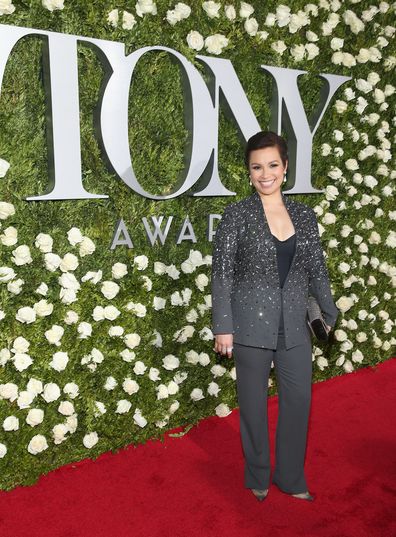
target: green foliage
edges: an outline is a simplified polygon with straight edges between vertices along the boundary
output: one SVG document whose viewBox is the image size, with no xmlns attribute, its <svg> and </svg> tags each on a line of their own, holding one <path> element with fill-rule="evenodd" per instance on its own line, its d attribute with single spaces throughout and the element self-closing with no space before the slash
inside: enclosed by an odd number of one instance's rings
<svg viewBox="0 0 396 537">
<path fill-rule="evenodd" d="M 8 225 L 18 228 L 18 244 L 0 247 L 0 266 L 13 267 L 24 283 L 21 294 L 10 294 L 5 283 L 0 283 L 0 307 L 7 315 L 0 323 L 0 349 L 11 349 L 15 338 L 22 336 L 31 343 L 28 353 L 35 360 L 29 368 L 18 372 L 10 359 L 0 369 L 0 384 L 16 383 L 21 392 L 32 377 L 45 383 L 56 382 L 62 389 L 67 382 L 76 382 L 80 395 L 71 400 L 63 393 L 58 400 L 48 404 L 39 395 L 30 407 L 44 409 L 44 421 L 33 428 L 25 423 L 28 409 L 19 407 L 16 401 L 0 400 L 0 424 L 8 415 L 19 418 L 18 431 L 0 430 L 0 440 L 9 451 L 0 461 L 0 486 L 6 490 L 21 484 L 32 484 L 43 474 L 66 463 L 149 440 L 176 426 L 189 426 L 212 414 L 221 402 L 232 408 L 237 406 L 235 383 L 232 376 L 233 362 L 221 359 L 212 352 L 213 342 L 202 339 L 198 332 L 211 325 L 210 308 L 202 312 L 195 323 L 185 320 L 186 312 L 203 304 L 210 287 L 201 293 L 194 282 L 200 272 L 210 277 L 210 267 L 203 265 L 190 275 L 181 272 L 178 280 L 154 273 L 154 261 L 177 265 L 178 270 L 192 249 L 211 256 L 212 244 L 206 239 L 208 214 L 221 213 L 226 205 L 251 193 L 243 160 L 244 143 L 223 99 L 219 119 L 219 173 L 224 186 L 237 193 L 236 198 L 195 198 L 189 194 L 165 201 L 152 201 L 137 195 L 108 169 L 95 134 L 93 118 L 105 74 L 101 62 L 88 46 L 78 43 L 78 58 L 80 86 L 82 169 L 85 188 L 90 192 L 108 194 L 108 199 L 59 202 L 26 202 L 25 197 L 44 193 L 48 187 L 47 113 L 42 66 L 43 38 L 31 35 L 17 43 L 7 65 L 0 98 L 0 157 L 12 164 L 5 178 L 0 179 L 0 200 L 13 204 L 17 212 L 2 222 L 1 234 Z M 201 2 L 191 2 L 192 16 L 172 26 L 163 19 L 174 4 L 164 0 L 157 1 L 158 15 L 144 15 L 131 30 L 111 27 L 106 18 L 111 9 L 132 11 L 130 2 L 66 0 L 64 10 L 51 12 L 43 8 L 39 0 L 24 2 L 15 0 L 16 13 L 0 18 L 1 23 L 124 42 L 127 54 L 143 46 L 166 45 L 185 55 L 207 79 L 207 74 L 195 54 L 210 55 L 204 49 L 198 53 L 187 46 L 186 35 L 193 29 L 206 36 L 221 32 L 230 39 L 221 57 L 230 59 L 263 131 L 270 127 L 273 80 L 259 65 L 274 65 L 308 71 L 298 79 L 303 104 L 308 116 L 316 107 L 321 86 L 319 72 L 352 76 L 352 80 L 341 87 L 334 99 L 342 99 L 345 88 L 356 90 L 354 81 L 376 71 L 380 76 L 379 89 L 393 82 L 391 72 L 383 69 L 383 62 L 395 53 L 391 37 L 379 63 L 357 63 L 354 69 L 332 64 L 331 37 L 344 38 L 344 50 L 356 56 L 362 47 L 376 46 L 380 29 L 395 22 L 390 9 L 366 23 L 365 31 L 356 35 L 341 21 L 330 36 L 322 36 L 321 26 L 329 12 L 320 8 L 318 17 L 311 17 L 311 25 L 292 34 L 287 27 L 264 27 L 267 14 L 276 10 L 277 2 L 252 1 L 260 30 L 267 30 L 271 36 L 266 40 L 246 34 L 242 20 L 210 19 L 201 8 Z M 343 349 L 336 339 L 320 347 L 329 362 L 327 368 L 314 367 L 315 382 L 346 372 L 336 361 L 343 353 L 348 360 L 357 346 L 365 358 L 354 367 L 373 365 L 386 358 L 390 351 L 374 341 L 388 338 L 378 311 L 392 312 L 384 294 L 391 289 L 389 273 L 362 264 L 352 236 L 344 237 L 339 232 L 346 223 L 366 240 L 372 231 L 364 226 L 366 219 L 374 220 L 383 242 L 368 244 L 368 257 L 391 263 L 392 249 L 383 244 L 390 231 L 391 196 L 383 194 L 390 178 L 377 173 L 378 160 L 375 155 L 359 162 L 361 176 L 372 175 L 379 181 L 374 193 L 364 182 L 354 185 L 353 174 L 343 164 L 366 147 L 363 136 L 355 143 L 348 133 L 348 124 L 367 135 L 370 144 L 380 147 L 377 131 L 381 124 L 362 123 L 353 100 L 342 115 L 331 104 L 315 134 L 312 159 L 313 187 L 323 190 L 332 180 L 327 176 L 332 167 L 340 167 L 344 177 L 337 182 L 338 200 L 328 202 L 328 211 L 340 216 L 335 224 L 326 226 L 322 239 L 336 299 L 354 293 L 359 300 L 339 321 L 355 319 L 358 330 L 346 330 L 353 349 Z M 184 154 L 188 143 L 180 69 L 166 52 L 149 52 L 138 62 L 129 96 L 129 140 L 134 169 L 142 187 L 154 194 L 171 192 L 184 168 Z M 76 302 L 66 305 L 59 300 L 59 270 L 50 272 L 44 268 L 44 254 L 33 245 L 38 233 L 48 233 L 54 240 L 53 252 L 62 257 L 69 252 L 78 256 L 78 247 L 70 246 L 66 233 L 75 226 L 96 243 L 95 253 L 79 258 L 79 265 L 74 273 L 79 281 L 89 271 L 103 271 L 103 281 L 112 280 L 112 266 L 117 262 L 126 263 L 129 275 L 118 281 L 121 290 L 115 299 L 107 300 L 100 291 L 101 284 L 83 283 Z M 269 45 L 282 38 L 288 46 L 308 43 L 305 35 L 308 28 L 319 35 L 320 54 L 313 60 L 295 62 L 288 49 L 281 57 Z M 107 336 L 110 325 L 121 325 L 126 333 L 137 333 L 143 338 L 134 352 L 147 367 L 145 375 L 135 375 L 132 364 L 119 358 L 125 347 L 122 339 Z M 45 300 L 55 305 L 53 313 L 27 325 L 14 319 L 19 307 L 32 306 L 42 298 L 35 291 L 42 281 L 50 287 Z M 73 402 L 78 419 L 78 429 L 60 444 L 53 444 L 52 428 L 65 420 L 57 409 L 62 399 Z M 166 243 L 151 246 L 145 234 L 142 218 L 174 216 Z M 154 382 L 148 378 L 149 367 L 160 369 L 161 383 L 168 384 L 177 372 L 187 373 L 178 393 L 157 401 Z M 131 235 L 134 247 L 109 249 L 117 221 L 123 219 Z M 375 216 L 373 206 L 365 203 L 357 210 L 347 191 L 353 184 L 358 191 L 355 200 L 375 194 L 381 198 L 382 217 Z M 63 320 L 67 311 L 74 310 L 82 321 L 92 323 L 92 337 L 80 339 L 75 325 L 66 325 Z M 92 317 L 93 308 L 113 304 L 122 312 L 117 320 L 95 322 Z M 28 245 L 34 261 L 18 268 L 11 261 L 13 249 L 20 245 Z M 175 243 L 184 220 L 188 215 L 199 243 Z M 95 348 L 101 349 L 106 359 L 92 372 L 80 360 Z M 50 448 L 34 456 L 26 448 L 34 434 L 45 435 Z M 294 196 L 298 201 L 327 210 L 325 193 Z M 194 290 L 188 306 L 171 306 L 171 293 L 187 288 Z M 70 360 L 65 370 L 57 373 L 49 364 L 54 352 L 67 352 Z M 66 328 L 59 348 L 49 343 L 44 334 L 55 324 Z M 210 365 L 190 364 L 184 355 L 191 350 L 210 355 Z M 195 327 L 194 335 L 185 343 L 173 341 L 175 332 L 189 323 Z M 338 264 L 348 262 L 357 279 L 348 290 Z M 124 308 L 129 301 L 147 305 L 147 316 L 139 318 Z M 172 371 L 162 368 L 162 359 L 171 353 L 180 359 L 179 369 Z M 135 378 L 141 389 L 131 396 L 121 389 L 124 378 Z M 100 441 L 89 451 L 83 444 L 84 435 L 96 430 Z M 133 408 L 125 415 L 114 413 L 119 399 L 129 399 Z M 365 0 L 356 5 L 341 6 L 340 13 L 352 8 L 358 16 L 371 5 Z M 138 255 L 147 255 L 150 264 L 146 270 L 138 271 L 133 259 Z M 327 158 L 321 155 L 323 143 L 343 148 L 341 157 L 333 151 Z M 168 299 L 166 309 L 157 311 L 151 306 L 154 295 Z M 370 101 L 363 115 L 377 112 L 378 106 L 371 94 L 361 95 Z M 149 422 L 141 429 L 132 418 L 136 407 Z M 213 380 L 222 388 L 217 397 L 207 394 L 207 386 Z M 223 376 L 214 378 L 210 368 L 219 363 L 228 370 Z M 108 376 L 114 376 L 119 384 L 112 392 L 103 388 Z M 162 348 L 151 344 L 154 328 L 163 336 Z M 206 397 L 194 402 L 189 395 L 198 386 Z M 393 96 L 388 98 L 389 108 L 380 112 L 381 118 L 390 120 Z M 95 416 L 96 400 L 105 404 L 107 413 Z M 345 132 L 344 141 L 337 143 L 333 138 L 334 128 Z M 358 331 L 369 335 L 364 348 L 356 339 Z M 307 3 L 296 1 L 287 2 L 295 13 Z M 357 318 L 361 310 L 375 313 L 375 318 Z M 153 286 L 150 292 L 144 286 L 143 274 L 149 277 Z M 177 399 L 180 408 L 170 415 L 169 406 Z M 327 248 L 330 238 L 338 241 L 337 249 Z M 269 392 L 277 393 L 274 373 Z M 376 288 L 367 282 L 375 270 Z M 377 296 L 379 303 L 373 308 L 370 304 Z M 345 208 L 339 213 L 339 203 L 345 202 Z"/>
</svg>

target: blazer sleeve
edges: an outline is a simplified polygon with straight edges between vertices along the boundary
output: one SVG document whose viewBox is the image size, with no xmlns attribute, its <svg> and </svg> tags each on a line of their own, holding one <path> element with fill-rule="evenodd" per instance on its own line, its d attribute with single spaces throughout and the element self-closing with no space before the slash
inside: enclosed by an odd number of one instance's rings
<svg viewBox="0 0 396 537">
<path fill-rule="evenodd" d="M 309 294 L 315 297 L 321 309 L 325 322 L 332 327 L 335 325 L 339 312 L 333 300 L 330 284 L 328 271 L 326 263 L 320 238 L 318 224 L 314 210 L 310 214 L 310 219 L 311 255 L 308 263 L 309 283 Z"/>
<path fill-rule="evenodd" d="M 231 304 L 231 294 L 233 285 L 234 269 L 234 263 L 236 255 L 238 239 L 238 228 L 234 212 L 229 204 L 223 212 L 222 218 L 217 226 L 213 244 L 211 284 L 212 302 L 212 330 L 213 334 L 227 334 L 234 333 Z"/>
</svg>

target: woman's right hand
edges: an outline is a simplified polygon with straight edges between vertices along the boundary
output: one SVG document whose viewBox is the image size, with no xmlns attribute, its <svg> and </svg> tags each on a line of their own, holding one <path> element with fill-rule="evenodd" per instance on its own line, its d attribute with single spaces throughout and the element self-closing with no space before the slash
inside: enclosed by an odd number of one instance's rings
<svg viewBox="0 0 396 537">
<path fill-rule="evenodd" d="M 223 355 L 227 355 L 229 359 L 232 357 L 233 343 L 233 334 L 219 334 L 215 336 L 215 344 L 214 351 Z"/>
</svg>

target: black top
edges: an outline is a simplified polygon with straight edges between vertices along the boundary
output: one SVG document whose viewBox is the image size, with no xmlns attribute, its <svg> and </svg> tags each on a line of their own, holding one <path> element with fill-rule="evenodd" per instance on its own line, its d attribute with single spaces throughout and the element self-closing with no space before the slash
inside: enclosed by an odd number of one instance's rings
<svg viewBox="0 0 396 537">
<path fill-rule="evenodd" d="M 296 235 L 295 233 L 290 237 L 283 241 L 272 235 L 275 241 L 277 252 L 277 258 L 280 286 L 282 289 L 286 279 L 294 255 L 296 243 Z"/>
</svg>

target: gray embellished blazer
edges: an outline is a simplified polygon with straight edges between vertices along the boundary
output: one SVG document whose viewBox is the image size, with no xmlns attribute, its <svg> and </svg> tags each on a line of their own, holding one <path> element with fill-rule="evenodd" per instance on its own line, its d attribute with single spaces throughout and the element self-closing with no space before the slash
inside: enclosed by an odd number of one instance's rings
<svg viewBox="0 0 396 537">
<path fill-rule="evenodd" d="M 252 195 L 227 206 L 217 227 L 213 245 L 211 286 L 212 296 L 212 334 L 233 334 L 234 342 L 246 345 L 276 349 L 282 301 L 286 350 L 305 342 L 311 342 L 311 335 L 307 320 L 308 294 L 313 295 L 317 300 L 326 323 L 333 327 L 339 314 L 332 297 L 328 273 L 320 238 L 315 212 L 307 205 L 290 199 L 282 193 L 282 198 L 294 226 L 296 234 L 296 248 L 284 286 L 280 287 L 275 243 L 269 227 L 259 193 L 255 191 Z"/>
</svg>

